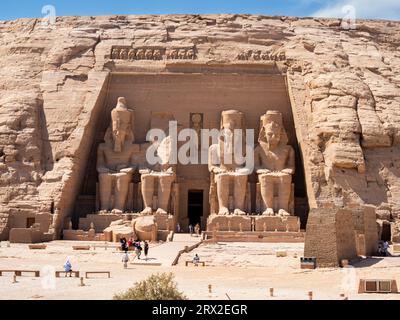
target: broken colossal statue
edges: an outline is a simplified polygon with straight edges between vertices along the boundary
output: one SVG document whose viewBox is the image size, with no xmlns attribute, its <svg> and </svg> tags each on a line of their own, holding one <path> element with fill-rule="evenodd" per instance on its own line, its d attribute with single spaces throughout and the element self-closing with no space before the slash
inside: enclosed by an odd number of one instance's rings
<svg viewBox="0 0 400 320">
<path fill-rule="evenodd" d="M 261 127 L 258 141 L 259 143 L 255 150 L 255 167 L 260 185 L 261 196 L 264 206 L 263 211 L 263 215 L 273 216 L 277 214 L 281 216 L 289 216 L 289 206 L 291 194 L 292 182 L 292 177 L 295 171 L 295 157 L 293 148 L 288 143 L 288 138 L 283 123 L 282 113 L 275 111 L 267 111 L 261 118 Z M 274 206 L 274 195 L 277 190 L 278 196 L 278 204 Z"/>
<path fill-rule="evenodd" d="M 176 180 L 175 165 L 170 164 L 170 160 L 172 155 L 173 150 L 172 139 L 168 132 L 169 122 L 174 120 L 170 114 L 160 113 L 153 113 L 152 118 L 151 129 L 156 130 L 161 130 L 166 135 L 159 137 L 157 133 L 153 136 L 151 133 L 149 136 L 151 144 L 147 151 L 153 151 L 152 156 L 155 163 L 150 163 L 149 154 L 146 154 L 147 160 L 145 167 L 140 169 L 139 171 L 141 175 L 141 188 L 143 200 L 143 205 L 144 209 L 141 213 L 150 216 L 155 208 L 157 214 L 167 214 L 169 211 L 172 187 L 175 180 Z"/>
<path fill-rule="evenodd" d="M 244 144 L 245 118 L 242 112 L 235 110 L 222 111 L 221 118 L 221 132 L 218 143 L 210 146 L 208 155 L 209 161 L 208 166 L 211 173 L 211 190 L 216 184 L 216 189 L 218 206 L 217 211 L 219 215 L 227 215 L 231 213 L 230 207 L 233 208 L 233 214 L 240 215 L 245 215 L 245 204 L 248 176 L 252 172 L 242 164 L 237 163 L 237 156 L 243 156 Z M 232 186 L 233 194 L 229 194 Z M 241 143 L 241 148 L 238 148 Z"/>
<path fill-rule="evenodd" d="M 133 144 L 134 140 L 133 125 L 134 127 L 134 112 L 127 107 L 125 98 L 120 97 L 116 106 L 111 112 L 111 125 L 107 130 L 104 138 L 105 142 L 99 145 L 97 155 L 97 169 L 99 176 L 100 212 L 106 212 L 111 211 L 115 213 L 122 213 L 125 209 L 130 184 L 132 180 L 132 176 L 137 167 L 134 157 L 136 156 L 139 150 L 138 145 Z"/>
</svg>

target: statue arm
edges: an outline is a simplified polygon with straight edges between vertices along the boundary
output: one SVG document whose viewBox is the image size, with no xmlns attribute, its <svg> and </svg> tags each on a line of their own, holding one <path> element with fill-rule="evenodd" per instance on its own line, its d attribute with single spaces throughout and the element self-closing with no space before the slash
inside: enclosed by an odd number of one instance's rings
<svg viewBox="0 0 400 320">
<path fill-rule="evenodd" d="M 287 173 L 293 175 L 295 172 L 295 157 L 294 150 L 291 146 L 288 153 L 287 163 L 286 168 L 281 172 Z"/>
<path fill-rule="evenodd" d="M 97 166 L 96 166 L 98 173 L 108 173 L 111 171 L 107 168 L 104 153 L 104 151 L 101 145 L 98 147 L 97 154 Z"/>
<path fill-rule="evenodd" d="M 261 158 L 261 154 L 262 150 L 259 145 L 255 148 L 254 157 L 254 168 L 258 175 L 259 174 L 266 174 L 270 172 L 271 171 L 263 167 L 263 166 Z"/>
</svg>

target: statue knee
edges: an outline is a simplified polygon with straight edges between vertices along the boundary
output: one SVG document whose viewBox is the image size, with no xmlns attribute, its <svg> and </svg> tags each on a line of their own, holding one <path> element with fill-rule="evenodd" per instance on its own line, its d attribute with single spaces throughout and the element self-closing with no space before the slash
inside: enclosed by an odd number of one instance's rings
<svg viewBox="0 0 400 320">
<path fill-rule="evenodd" d="M 273 177 L 270 176 L 266 174 L 261 174 L 263 175 L 259 175 L 259 182 L 263 185 L 272 184 L 273 182 Z"/>
</svg>

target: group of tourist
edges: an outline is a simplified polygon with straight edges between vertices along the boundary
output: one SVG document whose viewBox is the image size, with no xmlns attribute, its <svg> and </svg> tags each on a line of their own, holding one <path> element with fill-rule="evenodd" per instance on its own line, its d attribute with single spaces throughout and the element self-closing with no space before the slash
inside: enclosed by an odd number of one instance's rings
<svg viewBox="0 0 400 320">
<path fill-rule="evenodd" d="M 198 236 L 200 236 L 201 231 L 199 222 L 194 227 L 191 223 L 188 227 L 190 235 L 193 236 L 193 232 L 194 233 Z M 177 233 L 181 233 L 183 231 L 179 223 L 177 223 L 176 227 L 176 231 Z"/>
<path fill-rule="evenodd" d="M 129 261 L 129 256 L 128 252 L 130 248 L 134 248 L 135 252 L 137 258 L 140 259 L 142 252 L 143 251 L 144 251 L 145 259 L 147 260 L 148 253 L 149 251 L 149 245 L 147 241 L 144 241 L 142 247 L 142 242 L 138 240 L 133 240 L 133 238 L 129 238 L 128 242 L 126 238 L 121 238 L 120 240 L 121 250 L 125 252 L 124 253 L 122 259 L 123 264 L 124 262 L 124 268 L 127 268 L 127 264 Z"/>
</svg>

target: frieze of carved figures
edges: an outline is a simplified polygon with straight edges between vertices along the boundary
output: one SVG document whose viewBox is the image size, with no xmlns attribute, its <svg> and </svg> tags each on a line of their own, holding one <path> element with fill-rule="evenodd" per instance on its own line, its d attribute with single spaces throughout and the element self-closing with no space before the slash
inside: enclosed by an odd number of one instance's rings
<svg viewBox="0 0 400 320">
<path fill-rule="evenodd" d="M 244 51 L 238 54 L 237 58 L 238 60 L 247 61 L 262 61 L 260 60 L 269 61 L 282 61 L 286 60 L 286 56 L 283 52 L 275 53 L 267 52 L 263 52 L 260 50 L 247 50 L 249 51 Z"/>
<path fill-rule="evenodd" d="M 178 60 L 192 60 L 196 59 L 196 54 L 194 48 L 151 48 L 145 47 L 141 48 L 123 47 L 113 47 L 111 53 L 111 58 L 114 60 L 131 60 L 129 61 L 138 60 L 161 60 L 165 59 Z"/>
</svg>

